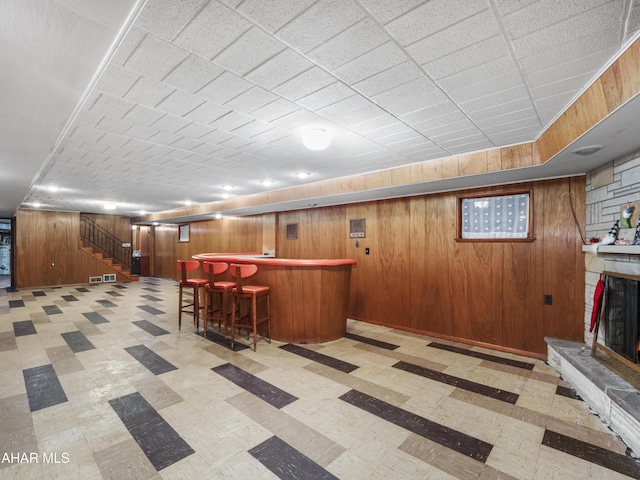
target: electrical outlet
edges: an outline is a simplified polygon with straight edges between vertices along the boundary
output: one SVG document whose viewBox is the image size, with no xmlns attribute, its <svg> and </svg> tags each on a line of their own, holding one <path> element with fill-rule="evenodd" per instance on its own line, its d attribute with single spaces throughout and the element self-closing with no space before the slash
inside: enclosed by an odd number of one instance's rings
<svg viewBox="0 0 640 480">
<path fill-rule="evenodd" d="M 365 248 L 365 254 L 368 255 L 370 254 L 370 250 L 367 246 L 367 248 Z"/>
<path fill-rule="evenodd" d="M 544 305 L 552 305 L 552 295 L 550 294 L 545 294 L 544 297 Z"/>
</svg>

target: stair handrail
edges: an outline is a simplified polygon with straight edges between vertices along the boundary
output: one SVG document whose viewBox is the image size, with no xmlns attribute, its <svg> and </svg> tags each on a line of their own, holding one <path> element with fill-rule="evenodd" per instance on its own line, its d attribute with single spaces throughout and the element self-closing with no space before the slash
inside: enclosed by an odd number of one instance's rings
<svg viewBox="0 0 640 480">
<path fill-rule="evenodd" d="M 108 257 L 113 259 L 115 263 L 118 263 L 130 268 L 132 255 L 130 242 L 126 242 L 120 239 L 99 225 L 93 220 L 85 215 L 80 214 L 80 233 L 81 241 L 88 243 L 104 254 Z"/>
</svg>

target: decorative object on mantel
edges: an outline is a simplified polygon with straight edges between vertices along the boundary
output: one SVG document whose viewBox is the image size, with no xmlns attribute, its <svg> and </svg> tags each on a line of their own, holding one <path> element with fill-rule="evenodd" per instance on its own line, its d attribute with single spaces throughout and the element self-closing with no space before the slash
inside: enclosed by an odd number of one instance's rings
<svg viewBox="0 0 640 480">
<path fill-rule="evenodd" d="M 632 242 L 632 245 L 639 245 L 640 243 L 640 217 L 639 217 L 637 222 L 636 227 L 634 238 Z"/>
<path fill-rule="evenodd" d="M 600 238 L 598 237 L 591 237 L 589 240 L 589 244 L 596 244 L 600 242 Z"/>
<path fill-rule="evenodd" d="M 631 228 L 631 217 L 633 213 L 634 208 L 629 201 L 628 203 L 627 201 L 627 208 L 622 211 L 621 216 L 621 220 L 620 224 L 621 228 Z"/>
<path fill-rule="evenodd" d="M 616 241 L 619 229 L 619 222 L 617 219 L 614 224 L 608 233 L 600 243 L 602 245 L 612 245 Z"/>
</svg>

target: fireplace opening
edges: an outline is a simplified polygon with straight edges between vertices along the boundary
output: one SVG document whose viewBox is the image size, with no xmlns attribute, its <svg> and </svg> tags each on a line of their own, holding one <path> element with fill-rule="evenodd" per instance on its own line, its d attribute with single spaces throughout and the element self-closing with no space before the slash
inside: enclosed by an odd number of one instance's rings
<svg viewBox="0 0 640 480">
<path fill-rule="evenodd" d="M 601 362 L 638 388 L 640 388 L 640 277 L 607 272 L 603 272 L 604 290 L 600 315 L 600 324 L 605 342 L 598 341 L 598 328 L 594 336 L 592 355 Z"/>
</svg>

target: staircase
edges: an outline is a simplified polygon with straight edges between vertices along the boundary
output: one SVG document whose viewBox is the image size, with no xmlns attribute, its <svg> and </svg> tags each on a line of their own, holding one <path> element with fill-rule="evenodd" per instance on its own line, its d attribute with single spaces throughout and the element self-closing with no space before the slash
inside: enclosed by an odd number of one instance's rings
<svg viewBox="0 0 640 480">
<path fill-rule="evenodd" d="M 139 277 L 131 273 L 131 250 L 130 243 L 124 241 L 118 238 L 100 226 L 87 216 L 80 214 L 80 249 L 84 251 L 95 258 L 103 264 L 131 281 L 138 281 Z M 127 243 L 130 246 L 122 246 Z"/>
</svg>

